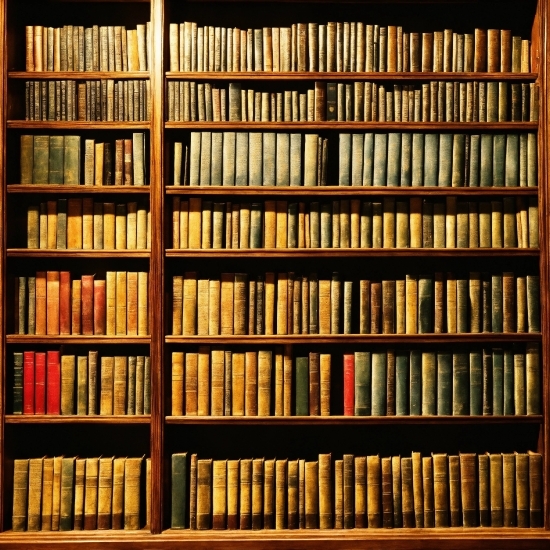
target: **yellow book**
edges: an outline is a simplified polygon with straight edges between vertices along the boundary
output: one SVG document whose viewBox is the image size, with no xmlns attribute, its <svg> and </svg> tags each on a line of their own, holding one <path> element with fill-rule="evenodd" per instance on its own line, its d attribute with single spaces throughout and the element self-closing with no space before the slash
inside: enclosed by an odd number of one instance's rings
<svg viewBox="0 0 550 550">
<path fill-rule="evenodd" d="M 114 357 L 101 356 L 100 373 L 100 415 L 113 415 L 113 409 L 114 377 Z"/>
</svg>

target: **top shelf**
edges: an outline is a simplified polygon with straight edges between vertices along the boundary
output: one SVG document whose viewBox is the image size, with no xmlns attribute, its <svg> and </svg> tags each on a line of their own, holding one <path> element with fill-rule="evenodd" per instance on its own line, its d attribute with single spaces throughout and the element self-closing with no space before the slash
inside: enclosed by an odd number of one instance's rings
<svg viewBox="0 0 550 550">
<path fill-rule="evenodd" d="M 49 80 L 53 79 L 58 80 L 86 80 L 109 79 L 127 80 L 132 79 L 149 79 L 149 71 L 64 71 L 60 72 L 50 71 L 33 71 L 29 72 L 21 71 L 12 71 L 8 73 L 8 78 L 13 79 L 38 80 Z"/>
<path fill-rule="evenodd" d="M 456 81 L 467 81 L 471 80 L 486 81 L 537 81 L 538 73 L 511 73 L 507 72 L 491 73 L 469 72 L 364 72 L 278 72 L 248 71 L 246 72 L 166 72 L 166 79 L 211 80 L 319 80 L 327 81 L 336 80 L 344 80 L 367 81 L 371 80 L 384 81 L 392 80 L 417 81 L 435 80 Z M 28 75 L 34 73 L 10 73 L 10 77 L 14 74 L 24 74 Z"/>
</svg>

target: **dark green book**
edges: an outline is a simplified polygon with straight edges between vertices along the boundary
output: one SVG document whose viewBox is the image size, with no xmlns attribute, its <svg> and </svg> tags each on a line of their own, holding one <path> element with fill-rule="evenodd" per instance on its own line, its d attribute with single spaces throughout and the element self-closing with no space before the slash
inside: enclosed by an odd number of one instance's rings
<svg viewBox="0 0 550 550">
<path fill-rule="evenodd" d="M 452 173 L 452 187 L 463 187 L 465 184 L 465 170 L 466 148 L 466 136 L 463 134 L 454 134 L 453 139 Z"/>
<path fill-rule="evenodd" d="M 309 416 L 309 371 L 308 356 L 304 357 L 296 357 L 296 416 Z"/>
<path fill-rule="evenodd" d="M 424 199 L 422 209 L 422 244 L 423 248 L 433 248 L 434 244 L 434 237 L 433 214 L 434 207 L 433 203 L 429 200 Z"/>
<path fill-rule="evenodd" d="M 385 416 L 387 411 L 387 356 L 386 352 L 372 352 L 372 416 Z"/>
<path fill-rule="evenodd" d="M 312 273 L 309 277 L 309 334 L 318 334 L 319 330 L 319 323 L 318 321 L 319 309 L 318 278 L 316 274 Z"/>
<path fill-rule="evenodd" d="M 171 529 L 182 529 L 186 528 L 187 512 L 186 508 L 187 504 L 187 452 L 183 453 L 175 453 L 172 455 L 171 472 Z"/>
<path fill-rule="evenodd" d="M 456 300 L 457 322 L 457 333 L 467 333 L 469 330 L 468 307 L 469 297 L 469 281 L 462 278 L 457 280 L 457 295 Z"/>
<path fill-rule="evenodd" d="M 369 132 L 370 133 L 365 133 L 364 139 L 363 156 L 363 186 L 373 186 L 374 156 L 374 134 Z"/>
<path fill-rule="evenodd" d="M 59 135 L 50 136 L 49 141 L 49 168 L 48 183 L 60 185 L 64 183 L 64 137 Z"/>
<path fill-rule="evenodd" d="M 519 186 L 519 134 L 508 134 L 506 137 L 505 166 L 505 187 L 515 187 Z"/>
<path fill-rule="evenodd" d="M 67 249 L 67 199 L 58 199 L 57 204 L 57 234 L 56 249 Z"/>
<path fill-rule="evenodd" d="M 61 491 L 60 508 L 59 531 L 68 531 L 73 529 L 73 506 L 74 484 L 74 468 L 76 458 L 62 458 L 61 475 Z"/>
<path fill-rule="evenodd" d="M 469 166 L 468 183 L 469 187 L 480 187 L 480 163 L 481 149 L 480 151 L 481 144 L 480 135 L 474 134 L 470 136 L 470 159 Z"/>
<path fill-rule="evenodd" d="M 215 186 L 221 186 L 223 179 L 223 132 L 212 132 L 211 139 L 211 180 L 210 185 Z M 251 174 L 254 173 L 257 179 L 252 184 L 252 175 L 250 185 L 262 185 L 261 173 L 262 153 L 262 134 L 255 134 L 257 137 L 255 142 L 260 151 L 251 149 L 249 160 L 249 169 Z"/>
<path fill-rule="evenodd" d="M 111 143 L 104 143 L 104 161 L 103 165 L 104 169 L 103 179 L 104 185 L 113 185 L 113 168 L 112 163 L 113 161 L 112 156 L 112 152 Z"/>
<path fill-rule="evenodd" d="M 320 244 L 321 248 L 332 248 L 332 203 L 321 203 L 320 210 L 320 234 L 321 232 Z"/>
<path fill-rule="evenodd" d="M 262 216 L 262 203 L 251 203 L 250 226 L 250 248 L 262 248 L 262 227 L 263 223 Z M 213 206 L 216 207 L 216 204 Z"/>
<path fill-rule="evenodd" d="M 435 352 L 422 352 L 422 415 L 435 415 L 437 410 L 436 379 L 437 381 L 436 364 L 436 356 Z"/>
<path fill-rule="evenodd" d="M 412 152 L 411 175 L 411 186 L 423 186 L 424 168 L 424 156 L 425 134 L 421 133 L 412 133 Z"/>
<path fill-rule="evenodd" d="M 438 182 L 438 169 L 439 147 L 439 135 L 435 133 L 425 133 L 424 156 L 424 186 L 428 187 L 437 186 Z"/>
<path fill-rule="evenodd" d="M 409 415 L 409 388 L 410 384 L 409 367 L 409 353 L 405 351 L 399 351 L 395 353 L 396 371 L 396 415 L 401 416 Z M 357 368 L 357 359 L 356 361 L 356 370 Z"/>
<path fill-rule="evenodd" d="M 66 185 L 80 185 L 80 150 L 81 148 L 80 143 L 81 139 L 80 136 L 64 136 L 63 177 L 63 183 Z"/>
<path fill-rule="evenodd" d="M 492 405 L 493 391 L 493 380 L 492 376 L 493 374 L 492 354 L 490 350 L 484 349 L 482 353 L 482 393 L 483 415 L 492 415 L 493 409 Z"/>
<path fill-rule="evenodd" d="M 506 134 L 497 134 L 493 136 L 493 187 L 503 187 L 505 183 L 505 166 L 506 158 L 505 160 L 506 148 Z"/>
<path fill-rule="evenodd" d="M 492 402 L 493 408 L 492 415 L 504 415 L 504 394 L 503 390 L 504 378 L 503 380 L 504 372 L 504 358 L 502 349 L 497 348 L 492 350 L 492 389 L 493 387 Z"/>
<path fill-rule="evenodd" d="M 401 172 L 400 187 L 406 187 L 411 186 L 412 178 L 412 133 L 402 133 L 401 136 Z"/>
<path fill-rule="evenodd" d="M 371 416 L 371 352 L 355 352 L 355 416 Z"/>
<path fill-rule="evenodd" d="M 418 290 L 418 333 L 421 334 L 433 332 L 433 319 L 434 307 L 433 300 L 434 302 L 433 289 L 433 279 L 428 277 L 419 277 Z"/>
<path fill-rule="evenodd" d="M 493 184 L 493 135 L 489 134 L 481 134 L 480 161 L 480 187 L 491 187 Z"/>
<path fill-rule="evenodd" d="M 300 186 L 303 184 L 302 179 L 302 134 L 292 133 L 290 136 L 289 180 L 289 185 L 294 186 Z M 261 155 L 260 157 L 260 171 L 261 169 Z M 252 180 L 250 184 L 252 186 Z"/>
<path fill-rule="evenodd" d="M 414 350 L 410 352 L 410 415 L 421 415 L 421 407 L 422 403 L 421 401 L 422 389 L 421 385 L 422 381 L 421 362 L 421 355 L 420 351 Z"/>
<path fill-rule="evenodd" d="M 437 185 L 441 187 L 450 187 L 452 183 L 452 156 L 453 138 L 452 134 L 447 133 L 439 134 L 439 149 L 438 154 L 439 158 L 438 167 L 438 174 Z"/>
<path fill-rule="evenodd" d="M 491 295 L 492 317 L 492 333 L 501 333 L 503 330 L 503 298 L 502 275 L 493 275 L 491 278 L 491 284 L 492 290 Z"/>
<path fill-rule="evenodd" d="M 527 281 L 527 312 L 528 332 L 532 333 L 535 332 L 540 332 L 541 328 L 540 321 L 540 277 L 535 275 L 529 275 L 526 277 Z"/>
<path fill-rule="evenodd" d="M 326 86 L 326 121 L 337 121 L 337 87 L 336 83 L 329 82 Z"/>
<path fill-rule="evenodd" d="M 378 133 L 374 135 L 374 156 L 373 179 L 373 186 L 387 186 L 388 154 L 388 134 L 384 133 Z"/>
<path fill-rule="evenodd" d="M 319 202 L 312 202 L 309 206 L 310 230 L 310 238 L 311 248 L 320 248 L 320 223 Z"/>
<path fill-rule="evenodd" d="M 21 135 L 20 140 L 20 184 L 30 184 L 34 183 L 33 176 L 34 143 L 35 141 L 34 136 L 30 135 Z"/>
<path fill-rule="evenodd" d="M 23 352 L 14 352 L 13 355 L 14 364 L 13 385 L 13 414 L 23 414 Z"/>
<path fill-rule="evenodd" d="M 33 174 L 32 183 L 39 184 L 44 184 L 49 183 L 49 158 L 50 136 L 34 136 L 33 159 Z"/>
<path fill-rule="evenodd" d="M 364 149 L 364 134 L 353 134 L 352 135 L 351 169 L 351 186 L 363 186 L 363 171 Z"/>
<path fill-rule="evenodd" d="M 513 415 L 514 413 L 514 357 L 512 349 L 505 349 L 503 355 L 503 415 Z"/>
<path fill-rule="evenodd" d="M 235 159 L 235 186 L 248 186 L 248 168 L 249 146 L 249 132 L 236 132 Z M 202 184 L 202 165 L 201 163 L 201 185 L 210 185 L 210 179 L 208 176 L 208 183 Z M 202 141 L 201 144 L 201 158 L 202 156 Z M 284 159 L 280 159 L 281 164 Z"/>
<path fill-rule="evenodd" d="M 525 363 L 526 375 L 526 413 L 529 415 L 538 415 L 542 413 L 541 402 L 541 386 L 540 357 L 540 350 L 538 342 L 530 342 L 526 344 L 526 359 Z"/>
<path fill-rule="evenodd" d="M 483 379 L 482 353 L 478 351 L 474 351 L 469 354 L 469 361 L 470 379 L 469 383 L 470 389 L 470 415 L 482 415 L 483 409 L 483 384 L 482 377 Z"/>
<path fill-rule="evenodd" d="M 537 134 L 529 132 L 527 136 L 527 186 L 533 187 L 538 185 L 537 165 Z"/>
<path fill-rule="evenodd" d="M 387 157 L 389 160 L 387 168 L 387 186 L 399 186 L 401 177 L 401 148 L 402 150 L 401 141 L 401 133 L 393 132 L 388 134 L 388 150 Z"/>
<path fill-rule="evenodd" d="M 482 273 L 481 277 L 482 279 L 482 286 L 481 290 L 482 294 L 482 311 L 481 309 L 482 317 L 482 332 L 492 332 L 492 313 L 491 300 L 492 288 L 490 275 L 487 273 Z"/>
<path fill-rule="evenodd" d="M 453 415 L 467 415 L 469 410 L 469 374 L 468 353 L 453 353 Z"/>
<path fill-rule="evenodd" d="M 452 415 L 452 354 L 440 352 L 437 355 L 437 415 Z"/>
<path fill-rule="evenodd" d="M 298 203 L 293 202 L 288 204 L 287 235 L 287 248 L 296 248 L 298 245 Z"/>
<path fill-rule="evenodd" d="M 255 326 L 255 335 L 264 335 L 264 280 L 262 275 L 258 275 L 256 282 L 256 302 L 255 317 L 256 321 Z"/>
</svg>

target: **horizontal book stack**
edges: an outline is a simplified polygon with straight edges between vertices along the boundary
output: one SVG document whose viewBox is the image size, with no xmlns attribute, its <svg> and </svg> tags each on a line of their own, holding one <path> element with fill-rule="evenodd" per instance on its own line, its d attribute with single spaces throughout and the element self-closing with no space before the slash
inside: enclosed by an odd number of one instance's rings
<svg viewBox="0 0 550 550">
<path fill-rule="evenodd" d="M 70 198 L 43 202 L 27 207 L 27 249 L 71 249 L 142 250 L 150 248 L 150 213 L 147 205 L 131 202 L 119 204 L 95 201 L 91 198 Z"/>
<path fill-rule="evenodd" d="M 47 121 L 150 121 L 150 80 L 123 80 L 117 81 L 109 79 L 79 82 L 73 80 L 25 81 L 25 120 Z"/>
<path fill-rule="evenodd" d="M 433 200 L 416 197 L 398 199 L 386 197 L 378 201 L 362 201 L 358 199 L 345 199 L 326 202 L 299 202 L 267 200 L 263 202 L 214 202 L 197 197 L 185 200 L 176 195 L 172 199 L 172 247 L 179 249 L 344 248 L 539 248 L 538 215 L 537 197 L 506 197 L 502 199 L 478 201 L 461 200 L 456 197 L 447 197 L 443 200 Z"/>
<path fill-rule="evenodd" d="M 57 456 L 53 458 L 14 459 L 13 531 L 54 531 L 124 529 L 137 530 L 143 526 L 142 485 L 145 477 L 146 514 L 149 519 L 150 497 L 150 459 L 146 459 L 146 476 L 142 473 L 144 458 L 124 458 L 112 457 L 86 458 Z"/>
<path fill-rule="evenodd" d="M 537 142 L 535 133 L 480 134 L 420 133 L 391 133 L 339 134 L 339 170 L 338 183 L 342 186 L 379 186 L 500 187 L 537 186 Z"/>
<path fill-rule="evenodd" d="M 539 275 L 516 276 L 513 272 L 493 273 L 472 272 L 458 275 L 439 272 L 428 275 L 408 275 L 398 280 L 343 280 L 336 271 L 330 278 L 320 278 L 315 272 L 304 276 L 293 273 L 267 273 L 257 276 L 250 273 L 222 273 L 219 278 L 201 278 L 195 271 L 173 276 L 172 335 L 321 334 L 416 334 L 441 333 L 540 333 Z"/>
<path fill-rule="evenodd" d="M 430 32 L 404 32 L 401 26 L 385 26 L 366 24 L 359 22 L 297 23 L 287 27 L 268 27 L 243 30 L 236 28 L 201 26 L 194 22 L 185 22 L 180 24 L 172 23 L 169 29 L 170 55 L 170 71 L 245 72 L 249 71 L 286 72 L 479 72 L 530 72 L 530 42 L 512 34 L 510 30 L 486 29 L 476 28 L 473 33 L 459 34 L 449 30 Z"/>
<path fill-rule="evenodd" d="M 415 350 L 405 351 L 399 350 L 365 351 L 343 354 L 344 384 L 344 416 L 464 415 L 541 415 L 541 388 L 540 351 L 538 343 L 527 343 L 524 350 L 519 348 L 493 348 L 440 352 Z"/>
<path fill-rule="evenodd" d="M 151 31 L 149 21 L 145 24 L 138 24 L 135 29 L 130 30 L 123 26 L 97 26 L 87 27 L 71 25 L 56 28 L 40 26 L 27 26 L 25 34 L 26 56 L 26 72 L 57 71 L 148 71 L 150 66 Z"/>
<path fill-rule="evenodd" d="M 148 287 L 148 272 L 107 271 L 104 280 L 95 279 L 95 275 L 83 275 L 79 278 L 71 279 L 70 271 L 40 271 L 34 276 L 15 277 L 14 330 L 16 334 L 57 335 L 135 335 L 144 336 L 149 334 Z"/>
<path fill-rule="evenodd" d="M 86 355 L 61 355 L 59 351 L 36 352 L 31 351 L 13 353 L 14 375 L 13 414 L 90 415 L 137 415 L 150 414 L 150 356 L 99 356 L 98 351 L 91 351 Z"/>
<path fill-rule="evenodd" d="M 264 133 L 256 132 L 190 132 L 191 140 L 189 150 L 189 186 L 256 186 L 260 185 L 271 186 L 315 186 L 327 184 L 327 171 L 328 139 L 315 134 Z M 175 143 L 174 174 L 174 185 L 181 184 L 183 149 L 181 143 Z"/>
<path fill-rule="evenodd" d="M 542 503 L 542 477 L 543 459 L 541 454 L 529 451 L 525 453 L 462 453 L 457 456 L 437 453 L 426 456 L 414 451 L 411 456 L 355 456 L 349 453 L 333 461 L 331 454 L 319 454 L 318 460 L 249 458 L 223 460 L 199 459 L 195 453 L 188 458 L 188 453 L 172 454 L 172 528 L 211 529 L 312 529 L 474 527 L 539 527 L 543 526 Z"/>
<path fill-rule="evenodd" d="M 313 121 L 446 122 L 477 122 L 538 121 L 538 88 L 535 84 L 498 82 L 455 82 L 433 81 L 425 84 L 407 85 L 394 84 L 390 86 L 373 82 L 332 83 L 316 82 L 314 87 L 303 93 L 296 91 L 272 92 L 261 92 L 242 88 L 241 83 L 229 83 L 227 89 L 213 84 L 184 81 L 168 81 L 167 100 L 168 108 L 167 121 L 217 121 L 270 122 Z"/>
<path fill-rule="evenodd" d="M 146 173 L 145 133 L 134 133 L 131 139 L 116 139 L 114 146 L 110 143 L 97 142 L 93 139 L 85 139 L 84 163 L 82 168 L 81 141 L 81 136 L 54 136 L 22 135 L 20 145 L 21 184 L 94 185 L 145 185 Z M 85 172 L 81 178 L 81 169 Z"/>
<path fill-rule="evenodd" d="M 295 402 L 295 414 L 300 416 L 315 415 L 330 415 L 331 354 L 313 352 L 306 356 L 293 359 L 288 349 L 283 349 L 236 352 L 200 346 L 197 352 L 172 352 L 172 416 L 291 416 L 291 407 Z"/>
</svg>

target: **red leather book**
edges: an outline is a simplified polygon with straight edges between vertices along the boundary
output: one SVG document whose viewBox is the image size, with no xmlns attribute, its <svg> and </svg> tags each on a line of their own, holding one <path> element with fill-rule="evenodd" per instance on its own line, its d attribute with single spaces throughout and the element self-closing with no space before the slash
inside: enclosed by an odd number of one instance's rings
<svg viewBox="0 0 550 550">
<path fill-rule="evenodd" d="M 35 329 L 36 335 L 46 335 L 46 329 L 47 296 L 46 285 L 46 272 L 41 271 L 36 273 L 36 297 L 35 302 L 36 314 L 36 325 Z"/>
<path fill-rule="evenodd" d="M 34 414 L 35 412 L 34 394 L 35 388 L 35 352 L 29 351 L 25 351 L 23 355 L 24 362 L 23 363 L 23 414 Z"/>
<path fill-rule="evenodd" d="M 60 334 L 65 335 L 71 334 L 71 289 L 70 272 L 66 271 L 61 271 L 60 274 L 59 299 L 59 312 Z"/>
<path fill-rule="evenodd" d="M 83 275 L 81 279 L 82 281 L 82 287 L 81 291 L 82 295 L 82 333 L 85 335 L 94 335 L 94 318 L 93 314 L 94 310 L 93 296 L 94 292 L 94 275 Z"/>
<path fill-rule="evenodd" d="M 344 354 L 343 358 L 344 368 L 344 416 L 354 416 L 355 402 L 354 403 L 355 395 L 355 361 L 354 354 Z"/>
<path fill-rule="evenodd" d="M 105 280 L 98 280 L 93 282 L 93 286 L 94 294 L 93 299 L 94 327 L 94 334 L 99 335 L 106 335 L 106 292 L 105 294 L 106 284 Z"/>
<path fill-rule="evenodd" d="M 46 273 L 47 309 L 47 335 L 59 335 L 59 271 L 49 271 Z"/>
<path fill-rule="evenodd" d="M 51 414 L 60 415 L 60 381 L 61 377 L 60 372 L 60 351 L 47 351 L 47 406 L 46 410 L 47 414 Z"/>
<path fill-rule="evenodd" d="M 46 414 L 46 352 L 35 352 L 35 389 L 34 393 L 35 409 L 35 414 Z"/>
</svg>

